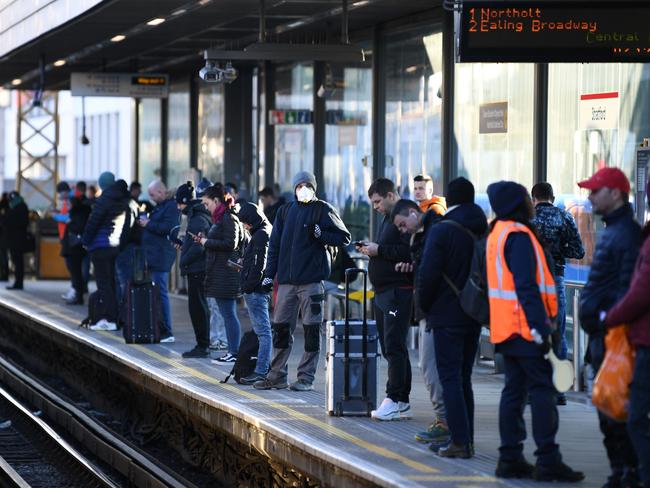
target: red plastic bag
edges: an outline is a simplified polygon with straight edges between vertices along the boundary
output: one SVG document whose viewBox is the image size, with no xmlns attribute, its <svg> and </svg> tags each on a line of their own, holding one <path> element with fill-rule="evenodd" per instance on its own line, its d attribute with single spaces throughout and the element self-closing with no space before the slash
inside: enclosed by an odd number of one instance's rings
<svg viewBox="0 0 650 488">
<path fill-rule="evenodd" d="M 618 326 L 609 330 L 605 338 L 605 357 L 593 386 L 592 402 L 602 413 L 615 420 L 620 421 L 627 421 L 630 390 L 634 369 L 635 353 L 635 347 L 630 344 L 627 335 L 629 326 Z"/>
</svg>

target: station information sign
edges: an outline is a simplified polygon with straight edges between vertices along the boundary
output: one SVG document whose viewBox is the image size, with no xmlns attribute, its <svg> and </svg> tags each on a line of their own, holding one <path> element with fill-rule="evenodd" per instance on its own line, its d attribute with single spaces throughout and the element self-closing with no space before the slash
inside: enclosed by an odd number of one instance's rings
<svg viewBox="0 0 650 488">
<path fill-rule="evenodd" d="M 560 1 L 464 1 L 460 18 L 458 60 L 464 62 L 650 62 L 650 2 L 611 1 L 606 3 L 571 0 Z"/>
<path fill-rule="evenodd" d="M 71 96 L 131 97 L 136 98 L 167 98 L 169 93 L 169 80 L 168 75 L 143 73 L 111 73 L 92 72 L 88 73 L 71 73 Z"/>
</svg>

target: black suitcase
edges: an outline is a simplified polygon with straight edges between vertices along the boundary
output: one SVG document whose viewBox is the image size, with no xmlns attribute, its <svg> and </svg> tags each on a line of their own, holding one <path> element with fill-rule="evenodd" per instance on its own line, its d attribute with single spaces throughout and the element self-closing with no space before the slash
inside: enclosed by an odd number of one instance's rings
<svg viewBox="0 0 650 488">
<path fill-rule="evenodd" d="M 329 321 L 327 325 L 327 339 L 328 343 L 327 362 L 326 393 L 327 397 L 326 408 L 329 415 L 338 416 L 370 416 L 371 411 L 376 409 L 378 378 L 378 335 L 375 321 L 368 321 L 366 316 L 367 270 L 350 268 L 345 270 L 345 320 Z M 350 275 L 358 273 L 363 274 L 363 288 L 362 319 L 349 320 L 349 289 Z"/>
<path fill-rule="evenodd" d="M 150 283 L 139 284 L 129 283 L 126 290 L 123 305 L 124 308 L 123 313 L 124 317 L 123 322 L 123 333 L 126 343 L 133 343 L 148 344 L 160 342 L 160 322 L 162 317 L 162 313 L 160 305 L 158 285 Z"/>
</svg>

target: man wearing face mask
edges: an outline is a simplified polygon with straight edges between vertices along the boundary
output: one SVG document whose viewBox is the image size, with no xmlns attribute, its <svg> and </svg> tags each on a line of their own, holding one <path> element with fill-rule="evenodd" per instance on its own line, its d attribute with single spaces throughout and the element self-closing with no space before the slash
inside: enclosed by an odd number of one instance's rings
<svg viewBox="0 0 650 488">
<path fill-rule="evenodd" d="M 313 389 L 312 385 L 319 357 L 324 292 L 322 281 L 330 277 L 332 258 L 329 246 L 347 246 L 350 242 L 351 236 L 335 209 L 330 205 L 316 197 L 316 180 L 313 174 L 302 170 L 292 179 L 296 201 L 284 205 L 277 213 L 269 243 L 268 262 L 262 285 L 266 290 L 270 290 L 276 276 L 279 284 L 272 325 L 274 354 L 267 377 L 254 383 L 254 388 L 262 390 L 287 388 L 287 364 L 292 348 L 296 316 L 300 314 L 304 328 L 305 350 L 298 368 L 297 381 L 291 384 L 290 388 L 295 391 L 308 391 Z"/>
</svg>

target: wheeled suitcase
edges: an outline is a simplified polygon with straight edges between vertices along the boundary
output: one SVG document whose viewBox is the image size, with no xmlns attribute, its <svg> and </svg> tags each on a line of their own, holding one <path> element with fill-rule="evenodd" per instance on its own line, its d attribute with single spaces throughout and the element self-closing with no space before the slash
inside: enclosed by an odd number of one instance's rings
<svg viewBox="0 0 650 488">
<path fill-rule="evenodd" d="M 338 416 L 370 416 L 371 411 L 376 409 L 378 377 L 378 335 L 375 321 L 368 321 L 366 316 L 367 270 L 350 268 L 345 270 L 345 303 L 344 320 L 329 321 L 327 325 L 327 373 L 326 384 L 327 400 L 326 407 L 329 415 Z M 363 277 L 362 319 L 350 320 L 349 292 L 350 275 L 360 273 Z"/>
<path fill-rule="evenodd" d="M 123 304 L 124 309 L 123 332 L 126 343 L 142 343 L 147 344 L 160 342 L 160 330 L 161 310 L 160 306 L 158 285 L 150 282 L 149 283 L 139 284 L 128 283 Z"/>
</svg>

